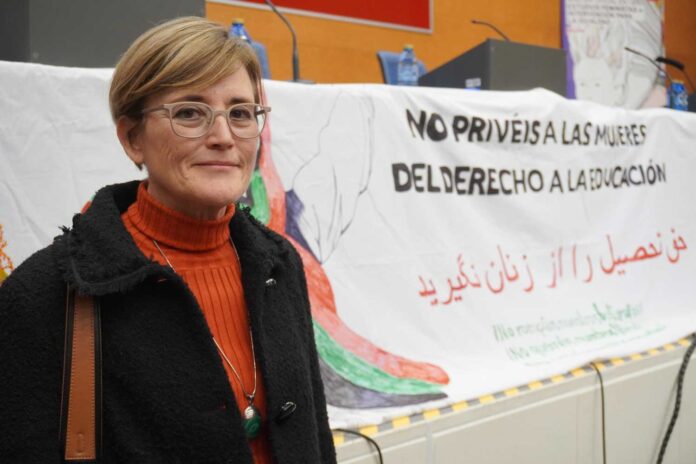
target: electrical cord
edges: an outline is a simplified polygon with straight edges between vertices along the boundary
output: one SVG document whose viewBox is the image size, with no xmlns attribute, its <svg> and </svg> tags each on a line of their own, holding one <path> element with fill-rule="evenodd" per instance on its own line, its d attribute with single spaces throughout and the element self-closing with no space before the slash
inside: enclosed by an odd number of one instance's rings
<svg viewBox="0 0 696 464">
<path fill-rule="evenodd" d="M 689 361 L 696 347 L 696 335 L 694 333 L 691 344 L 685 353 L 679 371 L 677 378 L 677 389 L 673 414 L 662 442 L 657 460 L 657 464 L 662 464 L 667 447 L 677 420 L 680 409 L 684 378 Z M 596 371 L 600 384 L 601 406 L 602 444 L 603 463 L 606 464 L 606 427 L 605 404 L 605 390 L 603 377 L 597 365 L 591 361 L 590 366 Z M 383 464 L 383 459 L 381 449 L 375 440 L 368 436 L 356 431 L 345 429 L 335 429 L 333 430 L 362 437 L 374 446 L 377 451 L 380 464 Z"/>
<path fill-rule="evenodd" d="M 680 409 L 683 385 L 685 375 L 691 355 L 696 347 L 696 333 L 690 345 L 685 353 L 682 361 L 677 378 L 677 389 L 674 410 L 669 424 L 661 445 L 659 454 L 657 460 L 657 464 L 661 464 L 663 460 L 671 435 L 676 423 Z"/>
<path fill-rule="evenodd" d="M 603 379 L 602 375 L 597 365 L 593 361 L 590 364 L 597 374 L 600 383 L 601 405 L 601 413 L 602 435 L 602 442 L 603 464 L 606 464 L 606 432 L 605 409 L 605 391 Z"/>
<path fill-rule="evenodd" d="M 338 428 L 333 430 L 337 431 L 355 435 L 363 438 L 374 446 L 378 454 L 379 462 L 381 464 L 383 464 L 383 459 L 380 447 L 375 440 L 368 436 L 359 432 L 351 430 Z"/>
</svg>

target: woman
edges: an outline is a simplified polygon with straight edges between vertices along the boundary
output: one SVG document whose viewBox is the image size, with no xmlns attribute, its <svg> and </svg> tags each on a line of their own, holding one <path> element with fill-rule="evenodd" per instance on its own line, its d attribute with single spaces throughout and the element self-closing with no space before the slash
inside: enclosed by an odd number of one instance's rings
<svg viewBox="0 0 696 464">
<path fill-rule="evenodd" d="M 263 226 L 235 204 L 247 189 L 259 146 L 259 136 L 270 108 L 261 106 L 262 91 L 259 65 L 250 47 L 227 34 L 223 27 L 200 18 L 181 18 L 156 27 L 139 37 L 122 57 L 115 70 L 109 98 L 119 140 L 131 161 L 148 169 L 146 181 L 107 186 L 98 192 L 86 213 L 74 216 L 72 228 L 19 266 L 0 287 L 0 365 L 3 369 L 0 391 L 0 462 L 60 462 L 64 454 L 60 436 L 66 302 L 69 288 L 98 302 L 101 320 L 101 389 L 99 462 L 223 463 L 268 462 L 307 463 L 336 462 L 315 347 L 304 273 L 298 255 L 289 243 Z"/>
</svg>

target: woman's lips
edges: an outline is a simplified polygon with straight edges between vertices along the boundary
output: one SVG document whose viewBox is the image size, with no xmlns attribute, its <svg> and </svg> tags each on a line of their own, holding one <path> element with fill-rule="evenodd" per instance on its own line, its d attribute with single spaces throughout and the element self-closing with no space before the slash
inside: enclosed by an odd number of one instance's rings
<svg viewBox="0 0 696 464">
<path fill-rule="evenodd" d="M 196 163 L 194 166 L 206 167 L 211 168 L 218 168 L 222 169 L 227 168 L 239 167 L 239 165 L 235 163 L 222 161 L 212 161 L 208 162 Z"/>
</svg>

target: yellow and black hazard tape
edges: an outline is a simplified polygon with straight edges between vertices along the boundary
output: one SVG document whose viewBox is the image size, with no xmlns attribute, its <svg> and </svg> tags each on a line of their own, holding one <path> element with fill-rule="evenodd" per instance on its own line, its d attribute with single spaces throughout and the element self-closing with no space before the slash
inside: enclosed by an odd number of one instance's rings
<svg viewBox="0 0 696 464">
<path fill-rule="evenodd" d="M 479 405 L 489 404 L 498 400 L 515 396 L 526 391 L 535 390 L 547 385 L 560 383 L 566 380 L 580 377 L 595 373 L 591 363 L 564 373 L 541 380 L 531 382 L 527 384 L 468 400 L 462 401 L 440 408 L 427 410 L 408 416 L 399 417 L 378 425 L 371 425 L 360 427 L 356 431 L 368 436 L 373 436 L 381 432 L 402 428 L 420 422 L 432 420 L 447 414 L 467 409 Z M 600 370 L 651 357 L 666 352 L 674 350 L 679 345 L 687 347 L 691 344 L 691 338 L 684 338 L 675 342 L 625 357 L 593 362 L 596 367 Z M 354 435 L 341 432 L 332 432 L 335 446 L 360 438 Z"/>
</svg>

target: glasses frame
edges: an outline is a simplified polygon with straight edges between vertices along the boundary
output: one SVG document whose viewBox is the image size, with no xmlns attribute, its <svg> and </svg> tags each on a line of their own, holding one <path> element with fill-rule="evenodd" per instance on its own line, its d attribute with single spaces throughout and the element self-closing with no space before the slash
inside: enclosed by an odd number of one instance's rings
<svg viewBox="0 0 696 464">
<path fill-rule="evenodd" d="M 206 103 L 200 102 L 184 101 L 164 104 L 159 106 L 145 109 L 141 111 L 141 115 L 159 111 L 165 111 L 169 120 L 171 129 L 174 134 L 183 138 L 194 139 L 205 136 L 211 129 L 215 120 L 218 115 L 223 115 L 232 134 L 237 138 L 247 140 L 259 137 L 266 124 L 267 114 L 271 111 L 271 107 L 261 105 L 254 103 L 237 103 L 223 110 L 216 110 Z M 188 136 L 178 133 L 174 126 L 173 113 L 173 109 L 182 105 L 191 105 L 207 107 L 210 111 L 211 115 L 207 122 L 207 127 L 202 134 L 195 136 Z M 259 114 L 264 114 L 263 122 L 260 126 L 257 135 L 250 137 L 244 137 L 237 134 L 231 124 L 229 116 L 232 110 L 242 106 L 254 106 L 254 114 L 257 118 Z"/>
</svg>

